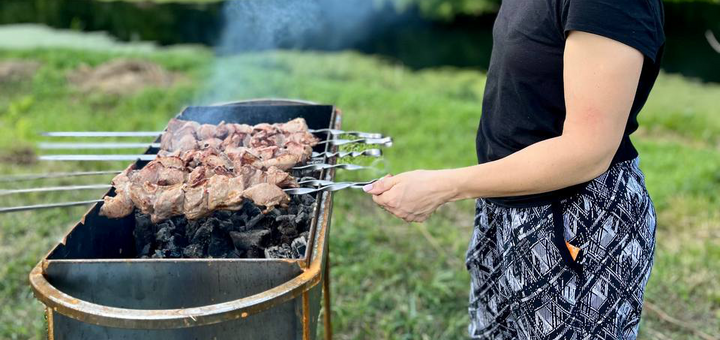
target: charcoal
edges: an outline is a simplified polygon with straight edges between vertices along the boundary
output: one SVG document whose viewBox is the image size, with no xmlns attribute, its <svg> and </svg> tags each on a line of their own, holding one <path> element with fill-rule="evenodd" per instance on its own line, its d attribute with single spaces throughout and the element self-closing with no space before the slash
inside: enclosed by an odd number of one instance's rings
<svg viewBox="0 0 720 340">
<path fill-rule="evenodd" d="M 290 215 L 281 215 L 276 217 L 275 221 L 278 222 L 286 222 L 295 221 L 297 216 L 289 214 Z"/>
<path fill-rule="evenodd" d="M 309 220 L 309 216 L 305 211 L 298 213 L 294 221 L 295 221 L 296 224 L 299 224 L 306 220 Z"/>
<path fill-rule="evenodd" d="M 235 251 L 235 248 L 232 241 L 227 237 L 228 233 L 225 232 L 219 227 L 213 229 L 209 245 L 208 246 L 208 256 L 215 258 L 224 258 L 228 257 L 228 254 Z"/>
<path fill-rule="evenodd" d="M 266 258 L 284 259 L 288 259 L 293 258 L 292 249 L 286 244 L 282 244 L 278 246 L 273 246 L 265 249 L 264 254 Z"/>
<path fill-rule="evenodd" d="M 253 229 L 258 223 L 266 217 L 267 216 L 261 213 L 255 216 L 247 222 L 246 227 L 247 230 Z"/>
<path fill-rule="evenodd" d="M 151 251 L 149 249 L 153 249 L 155 233 L 155 227 L 152 223 L 149 216 L 140 214 L 140 212 L 136 210 L 136 225 L 133 233 L 135 240 L 136 249 L 143 250 L 147 247 L 148 251 L 143 253 L 145 255 L 149 255 Z"/>
<path fill-rule="evenodd" d="M 258 230 L 253 230 L 245 232 L 230 232 L 230 236 L 235 247 L 237 249 L 241 251 L 246 251 L 251 249 L 254 247 L 259 248 L 263 248 L 263 245 L 267 243 L 267 238 L 271 233 L 269 230 L 262 229 Z"/>
<path fill-rule="evenodd" d="M 291 243 L 293 239 L 295 239 L 298 235 L 299 234 L 295 225 L 296 224 L 290 223 L 285 223 L 280 225 L 277 229 L 281 235 L 279 240 L 283 243 Z"/>
<path fill-rule="evenodd" d="M 164 258 L 163 251 L 159 249 L 157 250 L 156 250 L 154 254 L 153 253 L 152 258 Z"/>
<path fill-rule="evenodd" d="M 191 244 L 183 250 L 183 257 L 188 258 L 201 258 L 205 257 L 205 255 L 201 246 L 197 244 Z"/>
<path fill-rule="evenodd" d="M 260 248 L 253 248 L 248 250 L 247 250 L 244 257 L 249 258 L 264 258 L 264 250 Z"/>
<path fill-rule="evenodd" d="M 307 231 L 314 205 L 314 198 L 309 195 L 294 195 L 288 208 L 276 208 L 266 214 L 251 202 L 246 201 L 239 211 L 216 211 L 210 216 L 194 220 L 188 220 L 183 216 L 174 217 L 157 224 L 152 223 L 149 216 L 136 211 L 136 226 L 134 231 L 137 253 L 137 257 L 144 258 L 263 258 L 267 257 L 278 258 L 303 258 L 307 247 Z"/>
<path fill-rule="evenodd" d="M 307 233 L 303 233 L 293 241 L 292 240 L 291 247 L 293 258 L 302 258 L 305 254 L 307 248 L 308 242 L 307 238 L 309 233 L 305 232 Z"/>
<path fill-rule="evenodd" d="M 199 228 L 197 230 L 191 239 L 191 243 L 194 244 L 205 245 L 205 246 L 209 243 L 212 231 L 214 224 L 210 221 L 206 221 L 208 222 L 204 224 Z"/>
<path fill-rule="evenodd" d="M 150 243 L 146 243 L 140 251 L 138 255 L 138 257 L 143 258 L 148 258 L 150 255 L 151 244 Z"/>
</svg>

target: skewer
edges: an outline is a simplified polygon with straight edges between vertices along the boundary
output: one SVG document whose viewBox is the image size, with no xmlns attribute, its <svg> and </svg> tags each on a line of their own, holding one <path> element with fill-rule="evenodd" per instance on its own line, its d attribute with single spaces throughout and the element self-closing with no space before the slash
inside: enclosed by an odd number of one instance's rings
<svg viewBox="0 0 720 340">
<path fill-rule="evenodd" d="M 90 185 L 61 186 L 19 189 L 6 189 L 0 190 L 0 196 L 4 196 L 16 194 L 49 192 L 67 191 L 86 190 L 96 190 L 103 189 L 108 190 L 113 187 L 111 184 L 94 184 Z M 332 186 L 333 185 L 347 184 L 347 182 L 335 182 L 323 180 L 319 180 L 312 178 L 314 179 L 303 179 L 297 183 L 301 186 L 310 186 L 310 189 L 314 189 L 320 187 Z"/>
<path fill-rule="evenodd" d="M 0 177 L 0 182 L 14 182 L 34 180 L 43 179 L 72 177 L 87 176 L 110 175 L 115 175 L 120 173 L 121 171 L 111 170 L 113 171 L 97 171 L 75 172 L 63 172 L 43 174 L 15 175 Z"/>
<path fill-rule="evenodd" d="M 135 155 L 129 154 L 104 154 L 100 155 L 70 154 L 65 154 L 61 155 L 40 155 L 37 160 L 44 161 L 138 161 L 153 161 L 158 156 L 155 154 L 139 154 Z M 312 158 L 325 157 L 358 157 L 362 156 L 375 157 L 382 157 L 382 151 L 377 149 L 369 149 L 369 150 L 349 152 L 325 153 L 313 153 Z"/>
<path fill-rule="evenodd" d="M 370 167 L 357 165 L 353 164 L 337 164 L 333 165 L 329 164 L 310 164 L 308 165 L 294 167 L 293 170 L 317 170 L 336 169 L 340 169 L 352 171 L 359 170 L 370 169 Z"/>
<path fill-rule="evenodd" d="M 37 148 L 47 150 L 71 150 L 69 149 L 80 150 L 107 149 L 127 149 L 146 148 L 150 147 L 155 148 L 159 148 L 162 146 L 158 143 L 124 143 L 120 142 L 110 143 L 53 143 L 39 143 Z M 383 138 L 364 138 L 352 140 L 338 139 L 330 139 L 317 144 L 325 144 L 329 143 L 335 146 L 354 144 L 379 145 L 383 145 L 388 147 L 392 146 L 392 138 L 388 137 Z"/>
<path fill-rule="evenodd" d="M 112 171 L 83 172 L 71 173 L 58 173 L 36 174 L 17 176 L 0 177 L 0 182 L 12 182 L 25 181 L 55 178 L 74 177 L 100 175 L 116 175 L 122 172 L 122 170 Z M 320 170 L 334 168 L 338 168 L 351 171 L 358 170 L 369 169 L 372 167 L 365 167 L 349 164 L 327 165 L 329 164 L 318 164 L 310 166 L 304 166 L 294 170 L 307 170 L 311 169 L 316 170 Z M 0 195 L 1 195 L 9 190 L 0 190 Z M 17 189 L 21 191 L 26 189 Z"/>
<path fill-rule="evenodd" d="M 149 131 L 127 132 L 94 131 L 93 131 L 68 131 L 64 132 L 48 132 L 42 133 L 43 136 L 50 137 L 85 137 L 89 138 L 120 137 L 157 137 L 163 134 L 163 131 Z M 334 129 L 309 129 L 308 132 L 313 133 L 328 133 L 332 135 L 350 135 L 362 138 L 378 139 L 383 138 L 383 135 L 378 133 L 371 133 L 356 131 L 346 131 Z"/>
<path fill-rule="evenodd" d="M 284 192 L 290 195 L 298 195 L 309 194 L 326 191 L 333 192 L 351 188 L 358 189 L 368 184 L 374 183 L 376 180 L 365 182 L 343 182 L 335 183 L 317 188 L 293 188 L 283 189 Z M 93 204 L 96 203 L 103 202 L 103 200 L 91 200 L 87 201 L 68 202 L 34 205 L 10 207 L 0 207 L 0 213 L 5 213 L 35 210 L 54 208 L 69 207 Z"/>
<path fill-rule="evenodd" d="M 88 205 L 100 202 L 103 200 L 88 200 L 90 201 L 67 202 L 61 203 L 43 204 L 26 206 L 8 207 L 4 207 L 0 208 L 0 213 L 6 213 L 23 211 L 44 209 L 66 207 L 71 207 L 75 206 Z"/>
<path fill-rule="evenodd" d="M 354 189 L 361 189 L 365 186 L 373 183 L 378 180 L 372 180 L 365 182 L 343 182 L 335 183 L 317 188 L 297 188 L 283 189 L 288 194 L 294 194 L 299 195 L 306 194 L 310 194 L 318 192 L 333 192 L 351 188 Z"/>
<path fill-rule="evenodd" d="M 160 143 L 123 143 L 119 142 L 117 143 L 38 143 L 38 148 L 45 150 L 81 149 L 132 149 L 136 148 L 143 149 L 150 147 L 155 148 L 160 148 Z"/>
<path fill-rule="evenodd" d="M 18 189 L 4 190 L 0 190 L 0 196 L 15 194 L 29 193 L 48 192 L 64 191 L 87 190 L 109 189 L 113 186 L 109 184 L 96 184 L 94 185 L 88 185 L 66 186 L 44 187 L 36 188 Z"/>
</svg>

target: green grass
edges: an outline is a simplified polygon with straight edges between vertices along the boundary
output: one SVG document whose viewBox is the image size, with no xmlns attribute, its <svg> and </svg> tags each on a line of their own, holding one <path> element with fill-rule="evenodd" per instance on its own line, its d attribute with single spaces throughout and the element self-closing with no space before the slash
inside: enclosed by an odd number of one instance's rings
<svg viewBox="0 0 720 340">
<path fill-rule="evenodd" d="M 196 53 L 164 52 L 136 56 L 60 50 L 0 53 L 0 59 L 34 59 L 44 66 L 32 80 L 0 87 L 0 147 L 6 151 L 31 146 L 37 139 L 36 132 L 46 130 L 161 129 L 167 120 L 188 103 L 260 97 L 290 97 L 335 104 L 344 110 L 344 128 L 380 132 L 395 137 L 395 147 L 386 150 L 384 162 L 377 165 L 393 173 L 419 168 L 432 169 L 468 165 L 474 163 L 474 138 L 479 116 L 485 78 L 481 72 L 453 69 L 438 69 L 415 72 L 377 58 L 353 54 L 287 53 L 254 55 L 228 59 L 213 67 L 211 55 L 199 49 Z M 334 330 L 338 339 L 465 339 L 468 278 L 462 259 L 472 230 L 472 201 L 445 206 L 424 225 L 402 223 L 374 207 L 370 199 L 361 193 L 348 191 L 337 194 L 331 239 Z M 636 139 L 651 194 L 658 207 L 659 220 L 656 265 L 647 292 L 647 301 L 695 328 L 716 336 L 720 334 L 720 160 L 717 137 L 720 133 L 719 86 L 694 84 L 676 76 L 662 75 L 645 111 L 641 114 L 644 132 Z M 84 208 L 3 215 L 0 223 L 0 339 L 43 338 L 42 306 L 33 299 L 26 282 L 27 273 L 69 226 L 82 215 Z M 117 57 L 134 57 L 152 60 L 193 80 L 168 90 L 150 89 L 129 97 L 78 94 L 65 80 L 65 74 L 83 63 L 95 65 Z M 646 311 L 641 332 L 642 339 L 654 339 L 658 332 L 670 339 L 698 339 L 689 330 L 671 325 Z M 0 199 L 2 205 L 94 197 L 101 193 L 67 193 L 21 200 Z M 46 164 L 20 165 L 0 163 L 3 172 L 41 172 Z M 223 77 L 213 79 L 223 85 L 223 91 L 210 93 L 204 80 L 216 69 L 222 70 Z M 341 173 L 342 179 L 368 178 L 376 173 Z M 61 169 L 97 168 L 91 165 L 63 165 Z"/>
</svg>

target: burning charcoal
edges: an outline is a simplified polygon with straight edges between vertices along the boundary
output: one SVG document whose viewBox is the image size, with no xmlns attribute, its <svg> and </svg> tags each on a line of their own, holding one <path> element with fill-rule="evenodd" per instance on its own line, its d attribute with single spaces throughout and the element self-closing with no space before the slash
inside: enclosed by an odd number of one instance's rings
<svg viewBox="0 0 720 340">
<path fill-rule="evenodd" d="M 207 222 L 201 226 L 196 232 L 192 239 L 191 238 L 191 243 L 196 244 L 207 244 L 209 241 L 212 232 L 213 226 L 212 222 Z"/>
<path fill-rule="evenodd" d="M 162 227 L 156 234 L 156 241 L 163 243 L 171 242 L 173 237 L 174 225 L 171 226 L 167 225 L 169 226 Z"/>
<path fill-rule="evenodd" d="M 306 212 L 302 211 L 296 216 L 295 221 L 296 224 L 299 224 L 303 222 L 307 222 L 309 220 L 309 216 Z"/>
<path fill-rule="evenodd" d="M 315 204 L 315 200 L 312 195 L 301 195 L 300 197 L 303 206 L 309 206 L 313 205 L 314 202 Z"/>
<path fill-rule="evenodd" d="M 277 228 L 281 235 L 280 238 L 280 242 L 285 243 L 289 243 L 298 236 L 298 232 L 296 227 L 292 224 L 287 223 L 289 224 L 283 224 L 279 226 Z"/>
<path fill-rule="evenodd" d="M 144 250 L 147 246 L 148 250 L 144 255 L 149 255 L 153 246 L 155 239 L 155 227 L 150 220 L 150 217 L 142 214 L 138 211 L 136 211 L 135 216 L 136 221 L 135 228 L 133 232 L 135 239 L 135 245 L 137 250 Z"/>
<path fill-rule="evenodd" d="M 308 233 L 303 233 L 299 237 L 292 241 L 291 245 L 292 255 L 293 253 L 293 258 L 301 258 L 305 256 L 308 240 L 307 242 Z"/>
<path fill-rule="evenodd" d="M 297 216 L 295 215 L 281 215 L 276 217 L 276 222 L 288 222 L 295 221 Z"/>
<path fill-rule="evenodd" d="M 227 254 L 235 251 L 234 246 L 227 234 L 218 228 L 214 228 L 212 232 L 211 238 L 208 247 L 208 256 L 215 258 L 223 258 L 227 257 Z"/>
<path fill-rule="evenodd" d="M 265 249 L 264 254 L 266 258 L 285 259 L 289 259 L 293 257 L 292 253 L 292 249 L 286 244 L 281 244 L 283 245 L 270 247 Z"/>
<path fill-rule="evenodd" d="M 261 230 L 252 230 L 244 232 L 231 232 L 229 233 L 235 247 L 237 249 L 241 251 L 247 251 L 252 249 L 253 247 L 258 248 L 264 248 L 263 246 L 267 241 L 267 237 L 271 234 L 270 230 L 259 229 Z"/>
<path fill-rule="evenodd" d="M 191 244 L 183 250 L 183 257 L 188 258 L 203 258 L 204 256 L 203 250 L 201 246 L 197 244 Z"/>
<path fill-rule="evenodd" d="M 225 233 L 226 234 L 230 232 L 231 231 L 236 231 L 238 230 L 238 226 L 229 219 L 224 219 L 226 220 L 220 220 L 218 221 L 219 225 L 217 229 L 218 229 Z"/>
<path fill-rule="evenodd" d="M 261 220 L 265 218 L 266 215 L 260 213 L 249 220 L 246 225 L 246 229 L 253 229 Z"/>
<path fill-rule="evenodd" d="M 141 249 L 138 255 L 139 258 L 148 258 L 150 255 L 150 249 L 151 245 L 152 244 L 148 243 Z"/>
</svg>

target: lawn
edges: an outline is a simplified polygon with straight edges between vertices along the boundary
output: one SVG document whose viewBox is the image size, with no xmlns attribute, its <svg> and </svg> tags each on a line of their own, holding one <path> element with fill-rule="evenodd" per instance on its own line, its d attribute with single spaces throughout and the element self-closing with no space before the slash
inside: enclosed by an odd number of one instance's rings
<svg viewBox="0 0 720 340">
<path fill-rule="evenodd" d="M 28 51 L 0 51 L 0 60 L 36 60 L 43 65 L 33 78 L 10 84 L 0 84 L 0 168 L 3 173 L 43 172 L 47 164 L 15 164 L 7 157 L 32 147 L 40 130 L 152 130 L 162 128 L 167 120 L 187 104 L 261 97 L 299 98 L 338 105 L 345 112 L 343 126 L 349 129 L 380 132 L 395 137 L 395 145 L 376 166 L 392 173 L 419 168 L 433 169 L 468 165 L 474 162 L 474 138 L 479 116 L 485 77 L 481 72 L 452 68 L 414 71 L 378 58 L 349 53 L 303 53 L 291 52 L 252 55 L 216 60 L 206 50 L 158 51 L 140 55 L 55 49 Z M 641 117 L 643 128 L 635 139 L 659 217 L 657 261 L 646 295 L 652 307 L 645 310 L 641 339 L 700 339 L 697 331 L 720 337 L 720 150 L 720 86 L 695 84 L 677 76 L 663 74 Z M 445 206 L 425 224 L 404 224 L 373 207 L 371 200 L 361 193 L 348 191 L 337 194 L 331 239 L 334 331 L 338 339 L 466 339 L 468 278 L 462 259 L 472 230 L 472 201 Z M 0 221 L 0 339 L 41 339 L 44 329 L 42 306 L 34 300 L 27 284 L 27 273 L 59 237 L 84 213 L 84 208 L 5 214 Z M 83 64 L 95 66 L 116 58 L 147 59 L 183 76 L 185 80 L 168 89 L 147 89 L 133 95 L 119 96 L 80 92 L 68 83 L 65 75 Z M 98 197 L 100 191 L 0 199 L 2 206 L 55 200 L 78 200 Z M 118 168 L 121 164 L 60 164 L 60 170 Z M 377 173 L 340 173 L 342 179 L 369 178 Z M 46 185 L 69 184 L 65 181 L 44 181 Z M 109 181 L 108 177 L 83 181 Z M 672 323 L 664 314 L 681 321 Z M 2 183 L 6 188 L 22 185 Z"/>
</svg>

